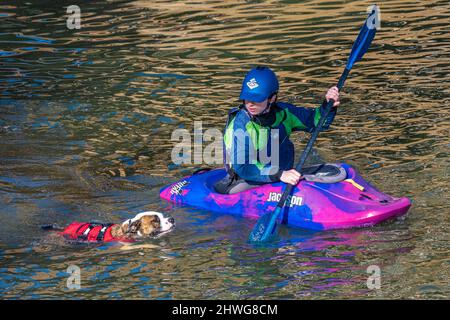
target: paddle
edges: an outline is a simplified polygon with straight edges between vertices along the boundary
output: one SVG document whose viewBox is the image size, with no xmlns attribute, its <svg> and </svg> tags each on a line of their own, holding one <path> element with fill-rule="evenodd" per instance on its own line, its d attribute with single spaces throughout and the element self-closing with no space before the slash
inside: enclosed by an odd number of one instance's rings
<svg viewBox="0 0 450 320">
<path fill-rule="evenodd" d="M 376 33 L 375 23 L 377 18 L 378 10 L 378 6 L 372 6 L 372 11 L 368 16 L 360 31 L 358 36 L 354 43 L 346 66 L 342 74 L 339 79 L 337 86 L 339 90 L 341 90 L 348 75 L 355 62 L 359 61 L 367 51 Z M 249 241 L 254 243 L 267 241 L 266 240 L 275 233 L 277 225 L 276 221 L 283 208 L 288 197 L 292 190 L 293 186 L 288 184 L 285 188 L 283 193 L 274 211 L 264 214 L 257 222 L 249 236 Z M 311 149 L 334 103 L 334 100 L 330 99 L 327 104 L 318 124 L 309 140 L 305 149 L 302 154 L 296 167 L 296 171 L 301 172 L 303 166 Z"/>
</svg>

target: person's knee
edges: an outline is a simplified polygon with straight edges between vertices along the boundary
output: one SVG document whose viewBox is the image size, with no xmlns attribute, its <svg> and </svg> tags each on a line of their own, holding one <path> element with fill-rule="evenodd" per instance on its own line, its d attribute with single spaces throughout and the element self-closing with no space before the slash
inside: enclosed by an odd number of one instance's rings
<svg viewBox="0 0 450 320">
<path fill-rule="evenodd" d="M 256 185 L 251 185 L 244 181 L 241 182 L 231 188 L 230 189 L 228 193 L 231 194 L 233 194 L 245 191 L 257 187 Z"/>
<path fill-rule="evenodd" d="M 232 179 L 227 175 L 226 177 L 218 181 L 214 184 L 214 188 L 217 193 L 224 194 L 233 194 L 241 192 L 257 187 L 259 185 L 253 185 L 242 179 Z"/>
</svg>

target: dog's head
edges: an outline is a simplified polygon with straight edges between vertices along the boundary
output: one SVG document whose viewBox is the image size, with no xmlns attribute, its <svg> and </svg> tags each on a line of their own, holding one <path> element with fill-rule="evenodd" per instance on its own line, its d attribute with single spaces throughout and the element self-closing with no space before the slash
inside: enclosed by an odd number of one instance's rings
<svg viewBox="0 0 450 320">
<path fill-rule="evenodd" d="M 150 237 L 157 237 L 172 230 L 175 225 L 173 217 L 166 217 L 162 214 L 158 212 L 149 211 L 147 212 L 140 213 L 133 218 L 126 221 L 122 223 L 121 227 L 122 233 L 129 237 L 133 238 Z"/>
</svg>

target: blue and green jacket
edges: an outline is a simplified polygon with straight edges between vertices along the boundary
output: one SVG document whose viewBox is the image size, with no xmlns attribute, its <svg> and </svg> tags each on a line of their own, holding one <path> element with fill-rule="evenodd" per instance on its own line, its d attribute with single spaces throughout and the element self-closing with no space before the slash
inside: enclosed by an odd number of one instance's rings
<svg viewBox="0 0 450 320">
<path fill-rule="evenodd" d="M 294 166 L 294 146 L 289 137 L 292 132 L 301 131 L 312 132 L 319 121 L 325 108 L 325 103 L 319 108 L 312 108 L 298 107 L 289 103 L 277 102 L 272 105 L 269 112 L 263 115 L 253 116 L 242 106 L 230 110 L 224 136 L 224 159 L 228 173 L 254 184 L 267 183 L 279 181 L 283 170 L 291 170 Z M 278 165 L 274 165 L 268 160 L 272 155 L 272 140 L 277 138 L 278 133 L 278 152 L 279 156 Z M 328 129 L 336 114 L 336 108 L 332 108 L 324 124 L 323 129 Z M 242 139 L 242 132 L 245 132 L 246 139 Z M 260 155 L 264 155 L 265 160 L 261 159 Z"/>
</svg>

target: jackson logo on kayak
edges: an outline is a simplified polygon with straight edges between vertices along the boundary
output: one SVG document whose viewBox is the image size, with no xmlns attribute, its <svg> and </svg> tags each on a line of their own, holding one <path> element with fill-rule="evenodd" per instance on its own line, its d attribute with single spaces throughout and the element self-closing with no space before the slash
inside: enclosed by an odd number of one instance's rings
<svg viewBox="0 0 450 320">
<path fill-rule="evenodd" d="M 176 194 L 180 195 L 183 187 L 189 184 L 189 182 L 185 180 L 184 180 L 177 183 L 173 186 L 172 187 L 170 193 L 172 194 Z"/>
<path fill-rule="evenodd" d="M 258 87 L 259 87 L 259 85 L 256 80 L 257 79 L 253 78 L 251 79 L 246 83 L 248 87 L 252 90 Z"/>
<path fill-rule="evenodd" d="M 288 196 L 286 201 L 289 203 L 289 207 L 297 206 L 301 206 L 303 201 L 303 199 L 302 197 L 294 196 Z M 280 201 L 282 195 L 281 193 L 271 192 L 270 191 L 268 199 L 265 201 L 272 202 L 276 202 Z"/>
</svg>

